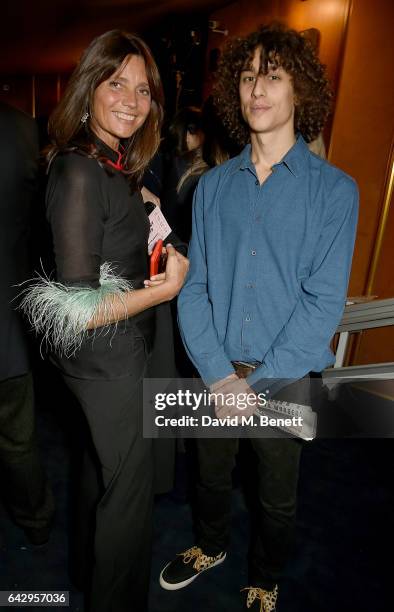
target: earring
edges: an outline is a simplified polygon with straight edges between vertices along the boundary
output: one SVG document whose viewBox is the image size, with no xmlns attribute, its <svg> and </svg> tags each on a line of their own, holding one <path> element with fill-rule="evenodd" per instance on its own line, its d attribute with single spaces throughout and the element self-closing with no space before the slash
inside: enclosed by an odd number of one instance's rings
<svg viewBox="0 0 394 612">
<path fill-rule="evenodd" d="M 81 120 L 81 123 L 85 124 L 86 122 L 89 117 L 89 113 L 87 112 L 85 112 L 82 116 L 80 122 Z"/>
</svg>

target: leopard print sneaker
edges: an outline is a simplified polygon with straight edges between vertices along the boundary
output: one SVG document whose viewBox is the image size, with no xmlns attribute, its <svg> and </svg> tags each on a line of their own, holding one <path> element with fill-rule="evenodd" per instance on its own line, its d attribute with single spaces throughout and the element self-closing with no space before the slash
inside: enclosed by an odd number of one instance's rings
<svg viewBox="0 0 394 612">
<path fill-rule="evenodd" d="M 177 590 L 185 587 L 197 578 L 201 573 L 222 563 L 226 557 L 226 553 L 222 552 L 215 556 L 208 556 L 204 554 L 201 548 L 194 546 L 183 552 L 178 554 L 176 559 L 167 564 L 161 572 L 159 582 L 163 589 L 170 590 Z"/>
<path fill-rule="evenodd" d="M 275 612 L 276 608 L 276 603 L 278 595 L 278 586 L 276 585 L 273 590 L 266 590 L 261 588 L 255 587 L 247 587 L 241 591 L 248 591 L 246 602 L 246 608 L 252 610 L 256 612 Z"/>
</svg>

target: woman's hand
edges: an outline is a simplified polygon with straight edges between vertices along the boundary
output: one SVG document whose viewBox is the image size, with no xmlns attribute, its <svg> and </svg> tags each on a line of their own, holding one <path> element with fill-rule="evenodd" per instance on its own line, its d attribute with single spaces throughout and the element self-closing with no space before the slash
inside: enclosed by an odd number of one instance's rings
<svg viewBox="0 0 394 612">
<path fill-rule="evenodd" d="M 178 294 L 183 285 L 189 266 L 189 260 L 178 252 L 176 250 L 173 246 L 168 244 L 166 247 L 166 252 L 167 258 L 165 272 L 152 276 L 150 280 L 144 281 L 145 286 L 148 287 L 162 286 L 162 289 L 168 291 L 168 299 L 170 300 Z"/>
<path fill-rule="evenodd" d="M 152 287 L 160 285 L 164 283 L 166 278 L 166 276 L 165 272 L 163 272 L 156 275 L 151 276 L 149 280 L 145 280 L 144 283 L 145 287 Z"/>
<path fill-rule="evenodd" d="M 167 259 L 165 273 L 165 284 L 168 284 L 168 288 L 173 291 L 172 297 L 175 297 L 181 289 L 184 283 L 189 267 L 189 260 L 181 254 L 171 245 L 167 243 L 166 247 L 167 251 Z"/>
<path fill-rule="evenodd" d="M 161 207 L 161 203 L 159 198 L 145 187 L 142 187 L 140 191 L 143 199 L 144 203 L 149 202 L 151 202 L 160 208 Z"/>
</svg>

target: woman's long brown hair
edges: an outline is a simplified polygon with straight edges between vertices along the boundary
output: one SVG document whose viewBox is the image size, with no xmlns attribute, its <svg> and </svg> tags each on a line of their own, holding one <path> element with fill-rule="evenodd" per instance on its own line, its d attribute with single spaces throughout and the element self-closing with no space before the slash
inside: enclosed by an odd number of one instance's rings
<svg viewBox="0 0 394 612">
<path fill-rule="evenodd" d="M 96 88 L 120 68 L 128 55 L 137 55 L 144 59 L 152 103 L 149 114 L 143 125 L 137 130 L 125 144 L 124 173 L 128 175 L 133 184 L 138 184 L 149 162 L 156 152 L 160 143 L 160 131 L 163 118 L 164 96 L 159 72 L 149 48 L 138 36 L 117 30 L 112 30 L 94 39 L 84 52 L 78 65 L 72 75 L 61 100 L 50 117 L 48 129 L 52 144 L 47 150 L 47 160 L 49 164 L 57 153 L 76 150 L 90 157 L 99 158 L 99 153 L 94 145 L 93 136 L 88 123 L 81 123 L 81 117 L 93 107 L 93 98 Z"/>
</svg>

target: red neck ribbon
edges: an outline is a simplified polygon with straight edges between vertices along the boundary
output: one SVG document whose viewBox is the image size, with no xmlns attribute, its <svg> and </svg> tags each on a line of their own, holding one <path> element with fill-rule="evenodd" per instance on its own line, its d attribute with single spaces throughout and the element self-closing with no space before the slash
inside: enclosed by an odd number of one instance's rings
<svg viewBox="0 0 394 612">
<path fill-rule="evenodd" d="M 124 155 L 124 151 L 123 149 L 117 152 L 118 156 L 118 158 L 116 162 L 110 161 L 112 160 L 107 159 L 107 163 L 117 170 L 123 170 L 124 167 L 122 161 Z"/>
</svg>

